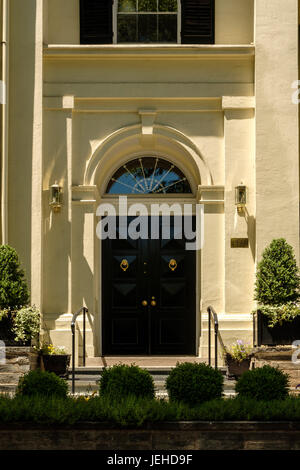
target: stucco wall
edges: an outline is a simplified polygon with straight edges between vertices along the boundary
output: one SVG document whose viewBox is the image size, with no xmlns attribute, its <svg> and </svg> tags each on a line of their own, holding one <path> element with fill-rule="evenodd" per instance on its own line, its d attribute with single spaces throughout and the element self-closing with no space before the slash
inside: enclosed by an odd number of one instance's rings
<svg viewBox="0 0 300 470">
<path fill-rule="evenodd" d="M 25 271 L 26 279 L 30 287 L 32 304 L 42 308 L 42 215 L 42 152 L 43 66 L 43 0 L 29 0 L 26 4 L 18 0 L 12 0 L 10 4 L 9 69 L 9 143 L 8 166 L 9 175 L 8 180 L 8 241 L 18 252 Z"/>
<path fill-rule="evenodd" d="M 284 237 L 294 247 L 297 258 L 299 257 L 299 181 L 298 106 L 292 103 L 292 92 L 291 86 L 298 76 L 298 0 L 287 0 L 283 3 L 279 0 L 268 2 L 257 0 L 256 5 L 256 171 L 257 205 L 256 223 L 257 229 L 257 253 L 259 258 L 265 246 L 274 238 Z"/>
<path fill-rule="evenodd" d="M 74 185 L 93 184 L 97 186 L 99 195 L 104 193 L 108 179 L 122 162 L 138 152 L 159 152 L 167 157 L 177 159 L 182 168 L 195 177 L 194 185 L 225 186 L 227 208 L 224 216 L 224 204 L 211 204 L 205 207 L 205 247 L 199 260 L 197 317 L 199 335 L 201 330 L 200 309 L 204 312 L 208 304 L 213 304 L 219 313 L 225 311 L 238 314 L 248 314 L 253 307 L 252 294 L 254 262 L 253 248 L 255 244 L 253 226 L 244 220 L 235 226 L 234 186 L 247 176 L 246 183 L 252 191 L 248 209 L 252 218 L 254 209 L 254 180 L 253 145 L 254 113 L 244 105 L 239 95 L 251 98 L 253 94 L 253 55 L 246 53 L 233 58 L 229 52 L 217 57 L 195 56 L 187 51 L 179 58 L 168 55 L 163 62 L 158 53 L 124 51 L 122 57 L 100 55 L 96 60 L 88 55 L 84 59 L 71 52 L 67 60 L 61 60 L 55 49 L 46 57 L 44 71 L 45 91 L 44 180 L 45 195 L 50 184 L 57 180 L 64 187 L 64 206 L 60 214 L 52 215 L 47 207 L 46 244 L 48 249 L 44 259 L 45 273 L 45 318 L 56 322 L 56 329 L 63 325 L 65 317 L 59 323 L 59 316 L 86 304 L 92 313 L 93 334 L 89 337 L 99 352 L 101 290 L 98 279 L 102 259 L 94 254 L 101 245 L 95 236 L 95 206 L 70 204 L 69 180 Z M 200 177 L 195 176 L 189 150 L 185 153 L 177 148 L 173 136 L 163 142 L 160 128 L 177 130 L 200 153 L 195 161 Z M 154 139 L 142 140 L 140 109 L 155 110 Z M 227 248 L 231 236 L 250 236 L 250 249 L 233 251 Z M 75 95 L 74 108 L 68 114 L 55 96 Z M 87 178 L 87 169 L 92 159 L 102 167 L 91 179 Z M 136 130 L 131 137 L 110 137 L 133 126 Z M 237 106 L 238 110 L 224 110 L 221 99 L 225 95 L 234 96 L 228 100 L 230 108 Z M 243 282 L 238 282 L 235 269 L 238 265 Z M 200 159 L 205 163 L 207 174 L 203 174 Z M 238 325 L 242 334 L 248 336 L 248 322 L 245 331 Z M 184 69 L 177 64 L 184 59 Z M 103 145 L 106 149 L 97 154 Z"/>
<path fill-rule="evenodd" d="M 254 38 L 254 0 L 215 0 L 215 40 L 216 44 L 249 44 L 253 42 Z"/>
</svg>

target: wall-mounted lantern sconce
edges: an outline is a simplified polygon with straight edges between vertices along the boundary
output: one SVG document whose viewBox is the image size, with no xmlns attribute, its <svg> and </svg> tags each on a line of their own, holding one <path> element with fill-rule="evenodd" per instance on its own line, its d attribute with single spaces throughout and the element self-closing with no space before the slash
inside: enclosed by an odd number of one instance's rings
<svg viewBox="0 0 300 470">
<path fill-rule="evenodd" d="M 242 213 L 243 212 L 247 202 L 247 187 L 242 183 L 236 187 L 235 190 L 235 205 L 236 203 L 238 213 Z"/>
<path fill-rule="evenodd" d="M 50 202 L 49 204 L 51 208 L 52 208 L 54 212 L 59 212 L 62 206 L 62 188 L 55 182 L 50 188 Z"/>
</svg>

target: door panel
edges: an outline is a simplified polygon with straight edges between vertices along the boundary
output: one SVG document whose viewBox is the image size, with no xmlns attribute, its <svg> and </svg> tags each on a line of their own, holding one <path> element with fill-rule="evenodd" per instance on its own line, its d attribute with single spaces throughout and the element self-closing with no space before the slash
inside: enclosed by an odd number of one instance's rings
<svg viewBox="0 0 300 470">
<path fill-rule="evenodd" d="M 126 240 L 121 239 L 113 240 L 108 239 L 102 241 L 102 277 L 103 281 L 102 288 L 103 322 L 103 352 L 106 354 L 147 354 L 147 340 L 148 336 L 147 325 L 147 310 L 141 304 L 141 296 L 145 289 L 145 280 L 141 275 L 142 261 L 144 257 L 144 245 L 141 240 L 134 240 L 130 239 Z M 118 232 L 119 219 L 117 222 L 117 234 Z"/>
<path fill-rule="evenodd" d="M 195 289 L 196 271 L 195 252 L 186 250 L 185 245 L 186 241 L 184 237 L 177 239 L 181 231 L 179 229 L 174 217 L 171 217 L 170 239 L 164 239 L 163 223 L 165 223 L 164 218 L 160 218 L 161 234 L 161 240 L 151 242 L 153 266 L 154 271 L 152 278 L 151 288 L 154 296 L 157 296 L 158 300 L 156 306 L 151 307 L 152 324 L 151 331 L 151 347 L 154 354 L 195 354 L 195 306 L 196 298 Z"/>
<path fill-rule="evenodd" d="M 195 252 L 185 250 L 185 239 L 177 239 L 178 231 L 174 224 L 174 218 L 171 218 L 170 240 L 162 238 L 167 235 L 163 229 L 165 221 L 161 218 L 154 223 L 159 223 L 160 231 L 160 239 L 148 240 L 104 240 L 102 244 L 103 340 L 103 354 L 195 354 L 195 295 L 196 261 Z M 148 305 L 143 305 L 144 300 Z M 148 221 L 150 228 L 150 217 Z"/>
</svg>

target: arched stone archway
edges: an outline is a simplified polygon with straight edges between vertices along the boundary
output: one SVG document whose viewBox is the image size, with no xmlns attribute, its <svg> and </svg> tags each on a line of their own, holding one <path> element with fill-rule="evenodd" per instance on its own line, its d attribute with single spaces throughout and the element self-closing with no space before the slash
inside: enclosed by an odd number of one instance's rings
<svg viewBox="0 0 300 470">
<path fill-rule="evenodd" d="M 84 186 L 97 185 L 101 196 L 103 195 L 108 182 L 113 173 L 123 164 L 132 159 L 139 156 L 154 155 L 164 157 L 171 161 L 183 171 L 192 183 L 194 193 L 199 185 L 209 185 L 213 184 L 213 178 L 203 156 L 195 144 L 186 136 L 181 132 L 174 128 L 167 126 L 156 124 L 153 128 L 153 135 L 145 137 L 141 132 L 141 125 L 135 125 L 122 128 L 107 136 L 99 145 L 88 160 L 84 177 Z"/>
</svg>

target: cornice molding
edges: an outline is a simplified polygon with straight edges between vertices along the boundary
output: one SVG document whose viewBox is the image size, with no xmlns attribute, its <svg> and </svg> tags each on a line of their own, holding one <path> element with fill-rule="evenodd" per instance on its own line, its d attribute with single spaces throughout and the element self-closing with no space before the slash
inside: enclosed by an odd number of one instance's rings
<svg viewBox="0 0 300 470">
<path fill-rule="evenodd" d="M 65 60 L 69 59 L 73 60 L 114 59 L 112 58 L 125 59 L 145 59 L 174 59 L 178 58 L 183 59 L 196 59 L 203 60 L 221 58 L 224 60 L 229 59 L 247 59 L 255 55 L 255 45 L 181 45 L 176 44 L 172 45 L 73 45 L 44 45 L 44 56 L 45 60 Z"/>
</svg>

